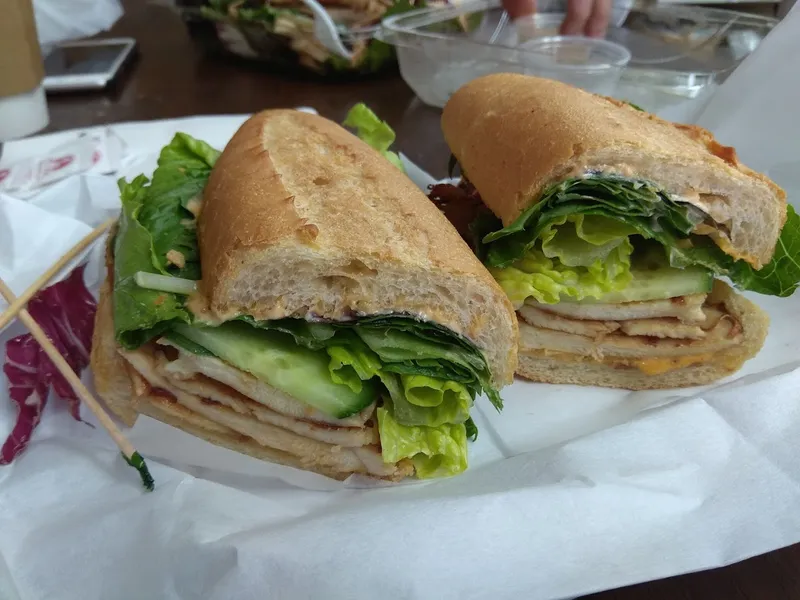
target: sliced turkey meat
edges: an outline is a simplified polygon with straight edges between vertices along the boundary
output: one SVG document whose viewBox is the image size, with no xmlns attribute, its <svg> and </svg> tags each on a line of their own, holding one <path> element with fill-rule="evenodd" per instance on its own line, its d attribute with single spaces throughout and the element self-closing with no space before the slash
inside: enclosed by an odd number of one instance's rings
<svg viewBox="0 0 800 600">
<path fill-rule="evenodd" d="M 376 431 L 370 426 L 359 428 L 316 424 L 294 419 L 275 413 L 248 399 L 243 399 L 206 380 L 175 377 L 175 373 L 187 374 L 179 368 L 169 368 L 181 359 L 169 360 L 163 352 L 153 352 L 153 346 L 132 352 L 121 351 L 122 355 L 137 373 L 135 389 L 138 395 L 163 396 L 165 404 L 176 403 L 188 411 L 207 428 L 211 428 L 221 433 L 234 432 L 252 440 L 262 446 L 280 451 L 299 458 L 302 462 L 315 465 L 327 470 L 345 473 L 354 472 L 379 477 L 390 477 L 396 475 L 397 470 L 408 466 L 383 463 L 380 446 L 375 443 Z M 350 443 L 361 441 L 361 445 L 346 446 L 332 441 L 337 435 L 342 436 L 341 440 Z M 320 439 L 324 427 L 332 437 Z M 209 396 L 191 392 L 211 392 Z M 355 432 L 337 431 L 356 428 Z M 289 427 L 273 424 L 279 422 Z"/>
<path fill-rule="evenodd" d="M 571 302 L 562 302 L 555 304 L 541 304 L 529 299 L 525 304 L 561 316 L 584 320 L 611 321 L 619 321 L 633 319 L 664 318 L 676 318 L 684 323 L 697 324 L 704 322 L 705 318 L 702 308 L 707 298 L 707 294 L 693 294 L 668 299 L 614 304 L 603 303 Z"/>
<path fill-rule="evenodd" d="M 556 330 L 523 322 L 520 326 L 520 347 L 522 351 L 541 350 L 571 353 L 594 357 L 600 359 L 604 356 L 631 357 L 665 357 L 685 355 L 691 353 L 705 353 L 721 351 L 741 343 L 743 336 L 742 326 L 735 318 L 716 307 L 709 307 L 707 321 L 702 327 L 705 334 L 702 338 L 662 338 L 651 335 L 628 335 L 620 330 L 598 338 L 592 335 L 583 335 Z"/>
<path fill-rule="evenodd" d="M 680 320 L 672 318 L 651 318 L 647 319 L 637 319 L 620 321 L 619 325 L 622 332 L 630 336 L 646 336 L 660 338 L 683 339 L 702 339 L 706 334 L 704 330 L 699 326 L 682 323 Z"/>
<path fill-rule="evenodd" d="M 598 338 L 620 329 L 620 324 L 614 321 L 582 320 L 563 317 L 541 308 L 526 303 L 517 311 L 524 321 L 532 325 L 558 331 L 591 337 Z"/>
</svg>

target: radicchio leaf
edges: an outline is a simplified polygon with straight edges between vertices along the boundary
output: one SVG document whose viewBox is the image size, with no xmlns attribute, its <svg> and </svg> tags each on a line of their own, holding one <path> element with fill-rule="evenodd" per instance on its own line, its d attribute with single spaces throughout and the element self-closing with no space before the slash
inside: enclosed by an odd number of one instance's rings
<svg viewBox="0 0 800 600">
<path fill-rule="evenodd" d="M 26 447 L 33 432 L 41 419 L 41 415 L 47 400 L 48 386 L 43 378 L 39 374 L 42 353 L 39 344 L 29 335 L 23 335 L 10 340 L 6 345 L 6 359 L 3 369 L 9 383 L 9 394 L 11 401 L 17 405 L 19 412 L 14 427 L 0 450 L 0 465 L 8 464 Z"/>
<path fill-rule="evenodd" d="M 0 465 L 9 463 L 25 449 L 35 428 L 39 423 L 51 387 L 57 396 L 68 402 L 70 413 L 76 420 L 81 420 L 79 412 L 80 402 L 69 384 L 62 376 L 30 334 L 25 334 L 10 340 L 6 345 L 6 355 L 3 369 L 9 384 L 9 396 L 20 412 L 14 427 L 0 450 Z M 68 278 L 41 291 L 30 300 L 27 307 L 29 313 L 42 328 L 73 370 L 78 374 L 88 366 L 96 307 L 95 299 L 85 286 L 83 278 L 84 267 L 79 267 L 72 272 Z"/>
</svg>

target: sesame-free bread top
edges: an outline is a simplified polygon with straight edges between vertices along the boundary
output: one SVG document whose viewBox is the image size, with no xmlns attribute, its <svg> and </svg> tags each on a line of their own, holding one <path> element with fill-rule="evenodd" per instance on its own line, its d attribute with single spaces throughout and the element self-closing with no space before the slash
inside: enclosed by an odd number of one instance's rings
<svg viewBox="0 0 800 600">
<path fill-rule="evenodd" d="M 251 117 L 237 131 L 215 164 L 205 191 L 198 227 L 202 272 L 201 290 L 214 317 L 226 319 L 245 314 L 260 319 L 309 316 L 338 319 L 360 315 L 408 313 L 442 325 L 472 340 L 485 355 L 497 386 L 510 382 L 516 363 L 517 326 L 514 312 L 504 293 L 441 213 L 403 173 L 372 148 L 335 123 L 316 115 L 290 110 L 268 110 Z"/>
</svg>

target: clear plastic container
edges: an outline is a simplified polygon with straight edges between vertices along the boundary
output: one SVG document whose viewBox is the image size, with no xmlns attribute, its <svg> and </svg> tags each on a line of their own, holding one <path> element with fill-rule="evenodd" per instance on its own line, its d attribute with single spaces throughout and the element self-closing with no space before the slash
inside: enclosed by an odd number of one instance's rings
<svg viewBox="0 0 800 600">
<path fill-rule="evenodd" d="M 627 48 L 632 57 L 611 90 L 606 88 L 606 94 L 638 105 L 667 119 L 692 123 L 718 84 L 752 51 L 777 23 L 776 19 L 721 9 L 681 5 L 656 5 L 613 12 L 606 40 Z M 566 1 L 539 0 L 535 17 L 511 22 L 497 0 L 472 0 L 448 8 L 425 9 L 387 18 L 382 23 L 380 38 L 396 47 L 401 74 L 422 101 L 441 108 L 453 92 L 468 81 L 482 75 L 499 72 L 532 73 L 531 64 L 538 61 L 530 46 L 535 40 L 555 36 L 565 16 Z M 563 71 L 557 78 L 565 78 Z"/>
<path fill-rule="evenodd" d="M 551 79 L 559 80 L 595 93 L 610 95 L 614 93 L 623 70 L 631 58 L 631 54 L 624 46 L 608 41 L 576 36 L 554 36 L 531 39 L 518 45 L 520 52 L 519 59 L 525 73 Z"/>
</svg>

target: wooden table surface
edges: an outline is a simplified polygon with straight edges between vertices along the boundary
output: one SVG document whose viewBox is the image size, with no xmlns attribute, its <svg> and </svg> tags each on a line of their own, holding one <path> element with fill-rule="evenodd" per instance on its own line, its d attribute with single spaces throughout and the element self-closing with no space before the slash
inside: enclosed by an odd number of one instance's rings
<svg viewBox="0 0 800 600">
<path fill-rule="evenodd" d="M 108 35 L 124 35 L 136 38 L 139 44 L 139 59 L 114 90 L 108 93 L 54 97 L 50 99 L 51 131 L 108 123 L 209 114 L 231 114 L 248 113 L 271 107 L 313 106 L 323 115 L 339 121 L 356 101 L 364 101 L 398 132 L 397 147 L 413 160 L 437 176 L 444 176 L 449 155 L 438 125 L 439 111 L 423 105 L 397 74 L 376 81 L 341 84 L 328 84 L 282 79 L 243 65 L 204 55 L 192 41 L 179 17 L 166 8 L 148 4 L 143 0 L 124 0 L 126 14 Z M 681 600 L 736 599 L 769 600 L 800 598 L 800 545 L 791 547 L 724 568 L 642 584 L 588 596 L 593 600 Z"/>
</svg>

